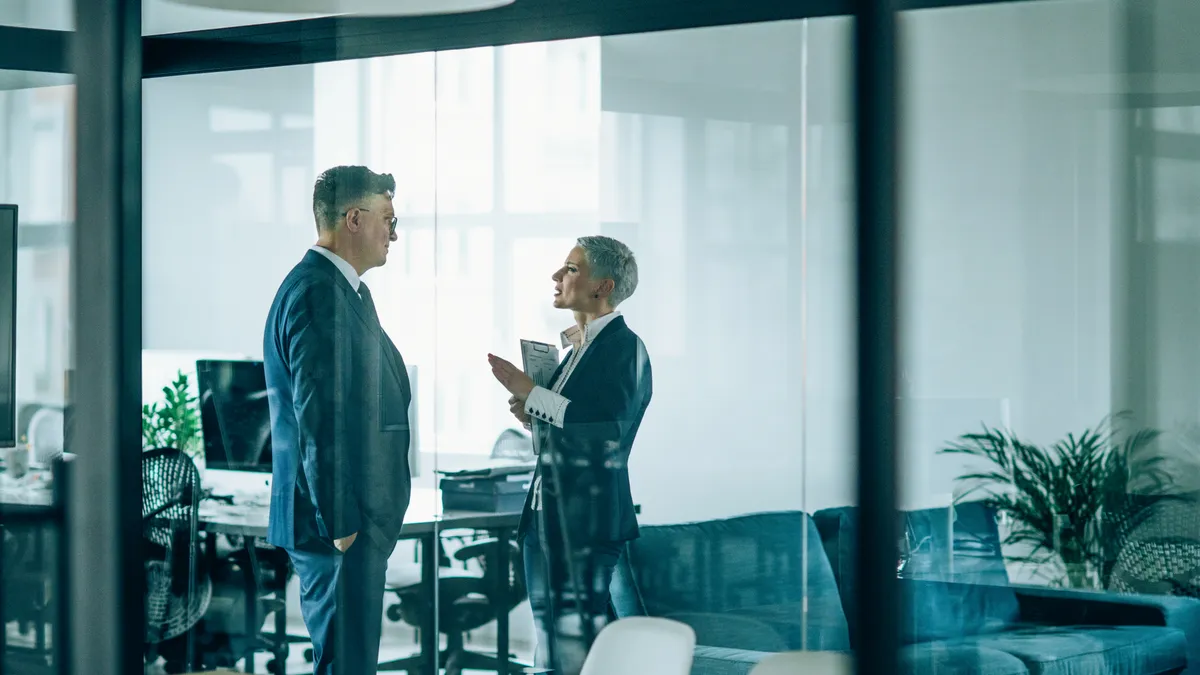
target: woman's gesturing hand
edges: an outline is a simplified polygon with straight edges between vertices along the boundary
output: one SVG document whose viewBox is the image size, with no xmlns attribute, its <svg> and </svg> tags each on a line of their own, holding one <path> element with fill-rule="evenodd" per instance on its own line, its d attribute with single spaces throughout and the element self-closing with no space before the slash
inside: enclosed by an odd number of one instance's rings
<svg viewBox="0 0 1200 675">
<path fill-rule="evenodd" d="M 517 399 L 523 404 L 534 387 L 534 383 L 530 377 L 511 363 L 495 355 L 489 354 L 488 358 L 494 377 Z"/>
</svg>

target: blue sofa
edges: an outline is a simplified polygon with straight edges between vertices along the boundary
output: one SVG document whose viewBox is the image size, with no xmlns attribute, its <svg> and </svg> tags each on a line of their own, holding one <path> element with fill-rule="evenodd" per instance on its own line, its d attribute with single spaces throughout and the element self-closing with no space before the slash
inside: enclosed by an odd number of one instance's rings
<svg viewBox="0 0 1200 675">
<path fill-rule="evenodd" d="M 901 658 L 904 673 L 948 675 L 1080 675 L 1098 673 L 1122 675 L 1200 674 L 1200 601 L 1173 597 L 1126 596 L 1010 585 L 1005 571 L 993 512 L 977 504 L 903 514 L 905 543 L 897 551 L 906 610 Z M 698 636 L 693 675 L 743 675 L 768 654 L 792 649 L 853 651 L 858 630 L 846 617 L 855 600 L 853 576 L 856 509 L 845 508 L 820 511 L 813 516 L 800 512 L 762 513 L 706 522 L 642 527 L 642 537 L 629 545 L 615 573 L 611 591 L 616 616 L 647 615 L 675 618 L 692 626 Z"/>
</svg>

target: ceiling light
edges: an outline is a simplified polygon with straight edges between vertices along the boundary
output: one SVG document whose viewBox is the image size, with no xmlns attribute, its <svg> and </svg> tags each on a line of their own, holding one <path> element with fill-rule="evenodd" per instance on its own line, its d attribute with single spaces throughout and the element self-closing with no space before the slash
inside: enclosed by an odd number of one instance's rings
<svg viewBox="0 0 1200 675">
<path fill-rule="evenodd" d="M 347 14 L 371 16 L 403 16 L 462 13 L 490 9 L 511 4 L 515 0 L 167 0 L 172 3 L 229 11 L 293 14 Z"/>
</svg>

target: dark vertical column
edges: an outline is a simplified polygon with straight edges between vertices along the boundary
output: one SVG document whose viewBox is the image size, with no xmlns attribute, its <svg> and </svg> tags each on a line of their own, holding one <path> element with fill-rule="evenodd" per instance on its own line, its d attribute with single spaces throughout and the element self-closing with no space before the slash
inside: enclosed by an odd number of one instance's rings
<svg viewBox="0 0 1200 675">
<path fill-rule="evenodd" d="M 896 0 L 859 0 L 856 11 L 852 46 L 854 62 L 857 326 L 858 501 L 860 508 L 856 569 L 859 588 L 854 609 L 862 636 L 856 652 L 859 674 L 893 675 L 896 671 L 900 614 L 896 570 L 897 399 L 898 321 L 897 263 L 899 250 L 897 195 L 897 117 L 898 111 Z"/>
<path fill-rule="evenodd" d="M 69 594 L 72 631 L 68 640 L 70 672 L 98 675 L 123 675 L 142 671 L 143 614 L 142 561 L 139 552 L 141 509 L 140 431 L 141 261 L 141 0 L 77 0 L 72 60 L 77 81 L 76 220 L 72 265 L 75 368 L 71 397 L 74 420 L 67 439 L 69 450 L 78 454 L 82 470 L 72 471 L 68 532 L 70 545 Z"/>
<path fill-rule="evenodd" d="M 1132 74 L 1155 73 L 1154 42 L 1154 15 L 1161 3 L 1122 2 L 1116 8 L 1117 71 L 1125 74 L 1124 92 L 1121 103 L 1120 138 L 1114 153 L 1119 189 L 1115 191 L 1113 244 L 1112 371 L 1113 411 L 1132 411 L 1135 426 L 1151 426 L 1163 424 L 1165 420 L 1159 419 L 1157 347 L 1160 317 L 1154 236 L 1154 206 L 1153 135 L 1146 132 L 1132 81 Z"/>
</svg>

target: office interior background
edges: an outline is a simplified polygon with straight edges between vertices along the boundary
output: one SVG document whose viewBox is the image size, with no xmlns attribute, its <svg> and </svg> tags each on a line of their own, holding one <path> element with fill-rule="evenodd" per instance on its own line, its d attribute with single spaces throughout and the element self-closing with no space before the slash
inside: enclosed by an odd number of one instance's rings
<svg viewBox="0 0 1200 675">
<path fill-rule="evenodd" d="M 386 266 L 367 274 L 384 326 L 417 374 L 418 485 L 435 492 L 440 474 L 485 460 L 513 420 L 484 360 L 489 352 L 516 360 L 521 338 L 555 342 L 572 317 L 551 307 L 552 275 L 578 236 L 604 233 L 626 242 L 638 256 L 640 287 L 621 310 L 654 359 L 655 393 L 631 458 L 631 486 L 654 545 L 643 551 L 677 584 L 721 588 L 712 607 L 656 606 L 718 615 L 756 605 L 742 591 L 778 583 L 781 568 L 690 568 L 672 527 L 768 514 L 830 514 L 858 504 L 859 434 L 856 278 L 854 42 L 853 11 L 733 9 L 712 1 L 731 17 L 726 26 L 664 1 L 678 30 L 620 31 L 465 48 L 319 60 L 262 68 L 236 64 L 236 53 L 193 70 L 181 56 L 141 82 L 140 380 L 142 403 L 157 404 L 180 372 L 195 386 L 197 359 L 261 359 L 263 322 L 278 283 L 315 240 L 310 192 L 317 173 L 337 164 L 361 164 L 396 176 L 397 237 Z M 992 468 L 977 456 L 943 452 L 968 434 L 996 428 L 1046 450 L 1115 418 L 1119 429 L 1162 431 L 1132 463 L 1124 493 L 1172 499 L 1170 526 L 1157 522 L 1156 500 L 1133 520 L 1168 530 L 1173 560 L 1200 554 L 1200 511 L 1187 508 L 1200 490 L 1200 309 L 1195 300 L 1200 274 L 1200 50 L 1188 34 L 1200 14 L 1181 1 L 1041 0 L 907 8 L 897 14 L 896 187 L 896 508 L 951 521 L 951 537 L 901 542 L 901 562 L 931 541 L 956 560 L 955 522 L 983 496 L 965 476 Z M 81 342 L 71 270 L 93 253 L 76 248 L 76 89 L 70 68 L 10 69 L 0 66 L 0 203 L 18 204 L 15 398 L 18 433 L 78 455 L 73 469 L 88 472 L 87 449 L 63 446 L 63 410 L 71 399 Z M 1126 577 L 1101 564 L 1080 571 L 1064 551 L 1031 551 L 1028 539 L 1003 542 L 1002 575 L 956 580 L 985 585 L 1085 588 L 1109 599 L 1200 595 L 1200 561 L 1137 586 L 1151 572 L 1121 556 L 1110 529 L 1079 538 L 1108 551 Z M 185 30 L 214 45 L 309 17 L 219 12 L 145 0 L 141 14 L 148 65 Z M 833 638 L 817 604 L 806 601 L 737 638 L 721 632 L 710 646 L 753 652 L 870 646 Z M 829 559 L 840 535 L 797 515 L 798 594 L 822 598 L 823 571 L 840 577 L 855 558 Z M 52 42 L 55 33 L 77 31 L 70 2 L 38 0 L 0 6 L 4 35 Z M 1131 643 L 1166 660 L 1127 672 L 1194 672 L 1200 638 L 1165 612 L 1159 624 L 1187 639 L 1179 656 L 1159 642 Z M 511 617 L 512 652 L 527 659 L 532 647 L 528 606 L 520 604 Z M 394 657 L 416 648 L 413 627 L 385 619 L 384 648 Z M 29 650 L 33 632 L 9 594 L 6 643 Z M 251 491 L 263 474 L 206 471 L 205 484 Z M 1026 526 L 1018 512 L 992 508 L 988 515 L 1001 540 Z M 403 542 L 392 559 L 393 570 L 420 567 L 416 545 Z M 472 631 L 468 647 L 495 650 L 491 623 Z M 287 617 L 288 632 L 303 633 L 293 580 Z M 286 672 L 305 672 L 301 643 L 288 654 Z M 938 622 L 914 610 L 895 620 L 924 627 Z M 1074 537 L 1057 525 L 1051 544 Z M 1016 480 L 997 493 L 1021 494 Z"/>
</svg>

